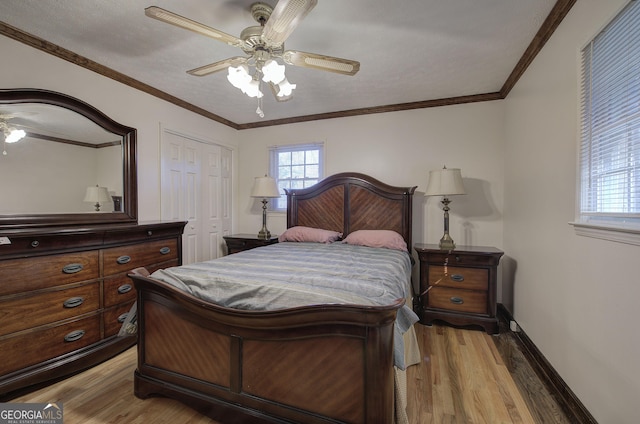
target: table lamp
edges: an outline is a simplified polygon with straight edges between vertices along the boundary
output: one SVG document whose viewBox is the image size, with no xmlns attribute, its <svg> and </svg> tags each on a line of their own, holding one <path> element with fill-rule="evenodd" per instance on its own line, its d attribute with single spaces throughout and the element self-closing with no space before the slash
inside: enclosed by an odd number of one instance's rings
<svg viewBox="0 0 640 424">
<path fill-rule="evenodd" d="M 455 244 L 449 233 L 449 203 L 451 202 L 447 197 L 454 195 L 462 195 L 466 194 L 464 187 L 460 169 L 449 169 L 445 166 L 440 170 L 430 171 L 428 184 L 425 194 L 427 196 L 444 196 L 441 202 L 444 206 L 444 234 L 440 241 L 439 245 L 440 249 L 447 250 L 455 249 Z"/>
<path fill-rule="evenodd" d="M 268 199 L 271 198 L 279 198 L 280 195 L 276 181 L 274 178 L 266 176 L 262 177 L 256 177 L 254 183 L 251 195 L 251 197 L 257 198 L 261 198 L 263 212 L 262 227 L 258 234 L 258 238 L 263 239 L 267 239 L 271 237 L 271 234 L 267 228 L 266 223 L 266 214 Z"/>
</svg>

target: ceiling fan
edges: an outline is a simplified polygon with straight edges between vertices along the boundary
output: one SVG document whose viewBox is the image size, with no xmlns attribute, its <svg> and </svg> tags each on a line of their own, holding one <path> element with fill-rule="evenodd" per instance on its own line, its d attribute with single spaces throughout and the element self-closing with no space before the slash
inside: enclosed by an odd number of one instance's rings
<svg viewBox="0 0 640 424">
<path fill-rule="evenodd" d="M 285 66 L 278 63 L 276 59 L 280 59 L 286 64 L 332 72 L 353 76 L 359 71 L 360 63 L 352 60 L 293 50 L 285 50 L 284 42 L 316 4 L 318 0 L 280 0 L 274 8 L 264 2 L 255 2 L 250 8 L 252 16 L 260 25 L 247 27 L 242 31 L 239 38 L 208 26 L 155 6 L 146 7 L 145 14 L 150 17 L 207 36 L 243 50 L 246 55 L 232 57 L 187 71 L 190 75 L 203 76 L 227 69 L 229 81 L 251 97 L 263 97 L 260 88 L 260 81 L 267 82 L 278 101 L 285 101 L 291 98 L 295 85 L 288 82 L 284 74 Z M 256 69 L 255 73 L 250 75 L 250 66 Z M 260 106 L 257 111 L 261 115 Z"/>
</svg>

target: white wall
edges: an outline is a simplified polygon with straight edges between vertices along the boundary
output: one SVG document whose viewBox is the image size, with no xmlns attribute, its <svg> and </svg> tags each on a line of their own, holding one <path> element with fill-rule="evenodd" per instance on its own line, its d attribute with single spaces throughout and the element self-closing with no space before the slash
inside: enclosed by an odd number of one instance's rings
<svg viewBox="0 0 640 424">
<path fill-rule="evenodd" d="M 236 131 L 228 127 L 147 94 L 45 53 L 8 38 L 0 36 L 0 51 L 12 60 L 5 60 L 0 67 L 0 88 L 35 88 L 51 90 L 68 94 L 90 104 L 117 122 L 137 129 L 138 145 L 138 213 L 139 221 L 160 220 L 160 166 L 159 153 L 160 125 L 195 136 L 200 139 L 218 143 L 236 149 Z"/>
<path fill-rule="evenodd" d="M 344 171 L 364 172 L 392 185 L 417 185 L 414 242 L 437 243 L 442 233 L 442 213 L 437 199 L 421 197 L 426 187 L 428 171 L 445 165 L 461 168 L 469 194 L 452 198 L 451 235 L 458 244 L 491 245 L 507 251 L 502 263 L 504 281 L 497 296 L 514 314 L 515 318 L 600 423 L 631 423 L 636 421 L 636 404 L 640 388 L 640 344 L 636 324 L 636 299 L 640 298 L 637 270 L 638 247 L 577 236 L 567 223 L 573 219 L 576 187 L 578 49 L 621 8 L 625 0 L 579 0 L 507 100 L 319 121 L 249 130 L 239 132 L 4 37 L 0 37 L 0 50 L 13 58 L 0 67 L 1 88 L 42 88 L 63 92 L 90 103 L 118 122 L 138 129 L 138 166 L 139 214 L 141 221 L 160 218 L 159 127 L 163 126 L 236 148 L 235 232 L 257 233 L 261 225 L 261 208 L 249 195 L 254 178 L 268 171 L 267 146 L 324 140 L 326 148 L 326 175 Z M 269 216 L 269 228 L 276 234 L 285 229 L 284 215 Z"/>
<path fill-rule="evenodd" d="M 320 141 L 325 143 L 325 175 L 349 171 L 365 173 L 391 185 L 404 186 L 418 186 L 414 201 L 414 243 L 437 243 L 443 233 L 443 215 L 439 198 L 425 198 L 423 194 L 426 187 L 429 170 L 439 169 L 444 165 L 450 168 L 461 168 L 468 195 L 452 197 L 450 234 L 458 245 L 486 245 L 502 247 L 503 162 L 503 102 L 490 102 L 423 109 L 310 122 L 239 131 L 239 152 L 238 231 L 256 234 L 261 226 L 261 204 L 249 196 L 254 177 L 262 175 L 268 171 L 268 146 Z M 273 234 L 280 234 L 286 227 L 285 215 L 273 213 L 268 218 L 268 227 Z"/>
<path fill-rule="evenodd" d="M 504 246 L 512 260 L 514 303 L 511 311 L 523 329 L 599 422 L 620 424 L 638 422 L 638 400 L 640 396 L 640 340 L 637 327 L 640 290 L 638 274 L 639 247 L 578 236 L 568 224 L 574 217 L 577 187 L 576 181 L 579 95 L 579 50 L 626 4 L 625 0 L 579 0 L 506 100 L 506 118 Z M 505 274 L 505 286 L 512 279 Z"/>
</svg>

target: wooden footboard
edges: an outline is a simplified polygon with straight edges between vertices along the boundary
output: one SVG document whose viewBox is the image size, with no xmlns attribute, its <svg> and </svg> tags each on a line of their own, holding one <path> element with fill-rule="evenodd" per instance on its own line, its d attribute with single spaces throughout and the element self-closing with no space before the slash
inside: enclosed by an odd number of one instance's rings
<svg viewBox="0 0 640 424">
<path fill-rule="evenodd" d="M 232 423 L 393 423 L 393 326 L 397 310 L 403 305 L 404 299 L 388 307 L 366 307 L 323 305 L 267 312 L 243 311 L 222 308 L 184 293 L 165 283 L 149 278 L 143 269 L 130 274 L 138 293 L 138 367 L 135 377 L 135 394 L 142 399 L 156 394 L 177 399 L 218 421 Z"/>
</svg>

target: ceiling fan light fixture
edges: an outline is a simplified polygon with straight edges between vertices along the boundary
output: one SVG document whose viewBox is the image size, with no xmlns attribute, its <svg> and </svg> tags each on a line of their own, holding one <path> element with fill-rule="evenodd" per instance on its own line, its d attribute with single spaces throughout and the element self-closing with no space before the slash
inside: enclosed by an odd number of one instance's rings
<svg viewBox="0 0 640 424">
<path fill-rule="evenodd" d="M 278 84 L 285 80 L 285 65 L 280 65 L 274 59 L 270 59 L 265 62 L 262 68 L 263 77 L 262 80 L 266 82 L 271 82 L 275 84 Z"/>
<path fill-rule="evenodd" d="M 293 91 L 296 87 L 296 84 L 291 84 L 285 77 L 278 85 L 279 89 L 278 93 L 278 97 L 286 97 L 291 95 Z"/>
<path fill-rule="evenodd" d="M 260 90 L 260 83 L 258 79 L 251 79 L 251 80 L 245 87 L 241 88 L 244 93 L 250 97 L 255 97 L 259 98 L 263 97 L 263 93 Z"/>
<path fill-rule="evenodd" d="M 0 130 L 5 136 L 4 143 L 13 143 L 17 142 L 26 136 L 26 132 L 23 130 L 19 130 L 13 127 L 11 127 L 4 121 L 0 121 Z"/>
<path fill-rule="evenodd" d="M 17 142 L 26 136 L 26 131 L 22 130 L 13 129 L 7 136 L 5 140 L 6 143 L 13 143 Z"/>
<path fill-rule="evenodd" d="M 251 82 L 252 78 L 246 65 L 241 65 L 237 67 L 229 66 L 228 71 L 227 79 L 233 86 L 242 90 L 243 88 Z"/>
</svg>

